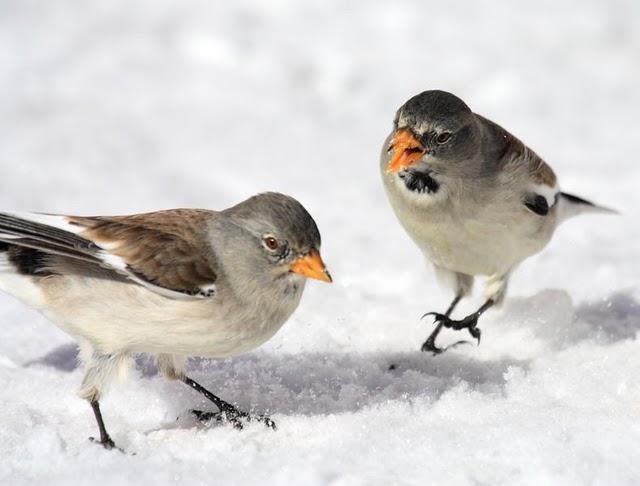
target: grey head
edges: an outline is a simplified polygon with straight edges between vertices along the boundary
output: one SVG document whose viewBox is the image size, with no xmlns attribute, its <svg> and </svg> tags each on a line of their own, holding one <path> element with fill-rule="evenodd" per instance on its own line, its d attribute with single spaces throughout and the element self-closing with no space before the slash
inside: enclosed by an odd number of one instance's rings
<svg viewBox="0 0 640 486">
<path fill-rule="evenodd" d="M 470 166 L 479 156 L 482 145 L 482 128 L 479 120 L 467 105 L 458 97 L 448 92 L 437 90 L 430 90 L 421 93 L 411 98 L 398 109 L 394 121 L 393 131 L 386 145 L 390 157 L 384 167 L 386 173 L 396 173 L 402 178 L 402 172 L 411 169 L 415 171 L 425 171 L 446 176 L 462 177 L 474 174 Z"/>
<path fill-rule="evenodd" d="M 232 207 L 222 211 L 221 216 L 226 227 L 224 232 L 229 240 L 225 246 L 231 259 L 235 261 L 236 268 L 244 268 L 251 272 L 256 272 L 256 277 L 274 278 L 278 279 L 285 276 L 313 278 L 330 282 L 331 278 L 320 256 L 321 237 L 316 224 L 312 217 L 300 203 L 292 197 L 278 193 L 269 192 L 256 195 Z"/>
</svg>

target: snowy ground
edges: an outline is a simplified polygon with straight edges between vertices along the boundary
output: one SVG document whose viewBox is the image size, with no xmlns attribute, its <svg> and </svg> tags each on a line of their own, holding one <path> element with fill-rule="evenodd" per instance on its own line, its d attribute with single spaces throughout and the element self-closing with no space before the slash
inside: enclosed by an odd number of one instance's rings
<svg viewBox="0 0 640 486">
<path fill-rule="evenodd" d="M 637 484 L 640 480 L 640 224 L 639 211 L 640 3 L 635 1 L 447 2 L 297 2 L 293 0 L 224 2 L 151 0 L 110 2 L 1 0 L 0 11 L 0 207 L 81 214 L 124 213 L 179 206 L 222 208 L 263 190 L 278 190 L 298 197 L 315 217 L 323 236 L 323 254 L 335 278 L 334 285 L 309 284 L 299 310 L 271 342 L 251 354 L 220 361 L 193 361 L 192 375 L 231 402 L 272 415 L 279 427 L 275 433 L 256 423 L 239 432 L 229 427 L 200 428 L 184 412 L 204 402 L 186 387 L 162 380 L 144 358 L 133 376 L 103 401 L 105 418 L 115 441 L 135 456 L 105 451 L 86 440 L 96 432 L 90 408 L 74 394 L 81 378 L 71 338 L 8 296 L 0 296 L 0 483 L 80 484 L 171 483 L 198 484 Z M 524 263 L 512 280 L 510 297 L 503 309 L 485 315 L 481 347 L 462 347 L 436 358 L 417 352 L 431 325 L 418 319 L 424 311 L 444 309 L 449 301 L 390 212 L 379 180 L 377 156 L 396 109 L 407 97 L 429 87 L 459 93 L 475 110 L 512 129 L 555 167 L 564 189 L 623 210 L 621 217 L 587 216 L 567 222 L 544 252 Z M 462 307 L 467 311 L 479 304 L 479 297 Z"/>
</svg>

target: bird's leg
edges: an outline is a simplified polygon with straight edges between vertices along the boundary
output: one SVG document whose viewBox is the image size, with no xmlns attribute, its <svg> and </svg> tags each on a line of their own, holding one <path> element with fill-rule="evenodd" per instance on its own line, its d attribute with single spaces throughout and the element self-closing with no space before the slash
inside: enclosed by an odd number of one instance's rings
<svg viewBox="0 0 640 486">
<path fill-rule="evenodd" d="M 469 333 L 476 339 L 479 346 L 481 335 L 481 331 L 477 327 L 478 319 L 484 312 L 495 304 L 494 299 L 488 299 L 478 310 L 471 314 L 460 320 L 454 320 L 450 318 L 448 314 L 431 313 L 427 313 L 424 317 L 428 315 L 433 315 L 438 325 L 436 329 L 443 327 L 450 328 L 455 330 L 468 329 Z M 450 347 L 467 342 L 468 341 L 459 341 L 448 347 Z"/>
<path fill-rule="evenodd" d="M 122 449 L 117 448 L 106 430 L 99 405 L 99 401 L 105 388 L 112 379 L 120 372 L 126 369 L 130 363 L 130 359 L 129 355 L 121 353 L 111 354 L 105 354 L 98 351 L 86 343 L 81 344 L 81 359 L 85 364 L 86 371 L 80 389 L 78 393 L 80 397 L 88 401 L 93 410 L 99 430 L 100 438 L 98 440 L 90 436 L 91 441 L 101 444 L 106 449 L 117 449 L 123 452 Z"/>
<path fill-rule="evenodd" d="M 442 321 L 438 321 L 435 328 L 421 347 L 421 351 L 426 352 L 431 352 L 435 355 L 443 352 L 448 348 L 438 348 L 435 344 L 435 340 L 441 331 L 442 327 L 444 327 L 444 323 Z M 443 315 L 448 318 L 462 298 L 462 294 L 458 294 L 453 300 L 450 305 L 446 311 Z M 435 313 L 427 313 L 422 316 L 422 319 L 428 315 L 432 315 Z"/>
<path fill-rule="evenodd" d="M 202 394 L 216 405 L 219 411 L 214 413 L 195 410 L 192 411 L 197 418 L 202 421 L 207 421 L 214 419 L 219 422 L 226 421 L 231 423 L 235 428 L 239 429 L 243 428 L 242 420 L 250 421 L 255 420 L 262 422 L 267 426 L 275 430 L 276 426 L 274 421 L 268 417 L 264 416 L 253 417 L 247 413 L 238 409 L 234 406 L 215 395 L 187 376 L 181 378 L 185 384 Z"/>
<path fill-rule="evenodd" d="M 98 441 L 91 437 L 90 440 L 97 443 L 101 444 L 105 449 L 111 449 L 116 448 L 115 444 L 111 438 L 106 430 L 100 409 L 98 400 L 92 400 L 90 403 L 94 413 L 97 423 L 99 430 L 100 436 L 100 440 Z"/>
</svg>

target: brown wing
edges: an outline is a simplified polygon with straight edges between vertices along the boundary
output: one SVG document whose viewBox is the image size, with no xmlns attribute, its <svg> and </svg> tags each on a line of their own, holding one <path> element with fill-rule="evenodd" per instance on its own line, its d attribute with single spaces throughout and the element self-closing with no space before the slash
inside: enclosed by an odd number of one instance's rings
<svg viewBox="0 0 640 486">
<path fill-rule="evenodd" d="M 210 286 L 214 284 L 216 276 L 206 237 L 208 222 L 211 217 L 210 211 L 178 209 L 138 215 L 117 217 L 68 217 L 69 222 L 82 228 L 80 236 L 92 241 L 124 261 L 128 269 L 138 277 L 161 287 L 192 295 L 207 294 Z"/>
<path fill-rule="evenodd" d="M 549 212 L 557 203 L 560 192 L 557 183 L 556 175 L 548 164 L 534 152 L 527 147 L 519 140 L 512 136 L 511 142 L 513 159 L 512 157 L 510 164 L 519 165 L 526 169 L 529 182 L 530 183 L 522 195 L 522 204 L 529 210 L 539 216 L 546 216 Z"/>
<path fill-rule="evenodd" d="M 164 295 L 175 297 L 210 297 L 214 294 L 216 277 L 215 264 L 207 236 L 208 223 L 215 213 L 205 210 L 177 209 L 130 216 L 100 217 L 85 217 L 46 215 L 26 213 L 0 213 L 0 241 L 36 249 L 43 252 L 81 259 L 112 269 L 134 281 Z"/>
<path fill-rule="evenodd" d="M 512 178 L 513 174 L 517 174 L 516 180 L 523 176 L 528 183 L 521 194 L 522 205 L 538 216 L 546 216 L 552 207 L 556 205 L 560 194 L 555 173 L 545 161 L 516 137 L 495 123 L 481 116 L 477 115 L 493 133 L 496 148 L 495 161 L 496 165 L 502 173 L 507 174 L 506 179 Z"/>
<path fill-rule="evenodd" d="M 535 184 L 543 185 L 551 188 L 555 188 L 557 181 L 555 173 L 547 163 L 532 150 L 525 145 L 522 141 L 500 126 L 492 121 L 486 118 L 476 114 L 477 117 L 484 122 L 485 126 L 493 133 L 497 152 L 495 155 L 496 163 L 504 170 L 510 170 L 505 166 L 517 166 L 526 169 L 530 179 Z"/>
</svg>

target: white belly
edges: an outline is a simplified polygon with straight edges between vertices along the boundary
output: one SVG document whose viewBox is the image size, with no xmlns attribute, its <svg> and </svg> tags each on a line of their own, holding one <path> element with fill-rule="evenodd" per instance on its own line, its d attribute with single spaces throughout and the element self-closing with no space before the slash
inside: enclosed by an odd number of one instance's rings
<svg viewBox="0 0 640 486">
<path fill-rule="evenodd" d="M 547 242 L 529 238 L 513 231 L 512 227 L 498 223 L 472 220 L 449 220 L 424 224 L 419 227 L 408 230 L 427 258 L 436 265 L 453 271 L 470 275 L 486 275 L 503 274 L 531 255 L 541 250 Z"/>
<path fill-rule="evenodd" d="M 175 300 L 155 294 L 139 286 L 103 279 L 55 276 L 41 280 L 40 285 L 44 297 L 41 312 L 68 333 L 86 339 L 103 352 L 135 352 L 168 353 L 189 356 L 224 357 L 245 352 L 261 345 L 275 334 L 297 307 L 302 290 L 282 298 L 278 307 L 268 302 L 254 302 L 241 305 L 226 294 L 223 288 L 212 299 L 188 300 Z"/>
<path fill-rule="evenodd" d="M 403 227 L 429 260 L 439 267 L 469 275 L 485 275 L 504 274 L 528 257 L 540 251 L 549 241 L 554 227 L 555 213 L 542 217 L 529 213 L 523 205 L 499 201 L 486 203 L 480 207 L 476 204 L 458 199 L 454 202 L 448 199 L 445 188 L 435 195 L 416 195 L 407 192 L 399 182 L 391 181 L 386 188 L 393 208 Z"/>
</svg>

